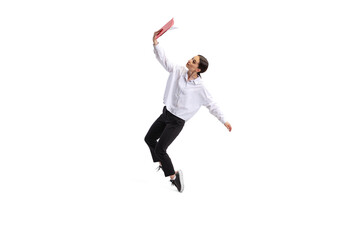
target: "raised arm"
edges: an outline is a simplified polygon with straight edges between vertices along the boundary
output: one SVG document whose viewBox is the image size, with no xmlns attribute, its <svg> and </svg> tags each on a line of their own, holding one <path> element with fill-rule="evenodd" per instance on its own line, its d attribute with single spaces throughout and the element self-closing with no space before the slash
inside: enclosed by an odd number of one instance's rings
<svg viewBox="0 0 363 240">
<path fill-rule="evenodd" d="M 159 43 L 156 38 L 157 35 L 161 30 L 157 31 L 156 31 L 153 36 L 154 52 L 156 56 L 156 57 L 161 64 L 168 72 L 172 72 L 174 69 L 174 64 L 169 61 L 166 57 L 164 51 L 160 46 Z"/>
</svg>

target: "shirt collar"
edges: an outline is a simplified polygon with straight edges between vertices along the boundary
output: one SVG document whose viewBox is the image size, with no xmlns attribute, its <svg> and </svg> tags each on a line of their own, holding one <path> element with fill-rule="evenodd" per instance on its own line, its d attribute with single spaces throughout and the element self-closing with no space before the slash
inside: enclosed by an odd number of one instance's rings
<svg viewBox="0 0 363 240">
<path fill-rule="evenodd" d="M 201 84 L 201 78 L 199 75 L 196 79 L 189 81 L 188 80 L 188 73 L 185 74 L 185 79 L 186 81 L 195 85 L 197 85 Z"/>
</svg>

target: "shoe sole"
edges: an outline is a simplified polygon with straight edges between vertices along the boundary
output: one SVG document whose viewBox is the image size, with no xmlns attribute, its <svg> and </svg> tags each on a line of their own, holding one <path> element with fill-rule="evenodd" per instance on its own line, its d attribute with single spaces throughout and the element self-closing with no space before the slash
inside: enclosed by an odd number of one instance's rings
<svg viewBox="0 0 363 240">
<path fill-rule="evenodd" d="M 181 170 L 178 171 L 180 180 L 181 188 L 180 193 L 182 193 L 184 189 L 184 185 L 183 174 Z"/>
</svg>

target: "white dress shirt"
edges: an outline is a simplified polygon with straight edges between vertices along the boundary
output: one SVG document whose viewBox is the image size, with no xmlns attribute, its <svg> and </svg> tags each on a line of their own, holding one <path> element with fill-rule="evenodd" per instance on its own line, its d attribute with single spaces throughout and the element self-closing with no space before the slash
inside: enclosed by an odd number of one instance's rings
<svg viewBox="0 0 363 240">
<path fill-rule="evenodd" d="M 186 121 L 190 119 L 200 108 L 202 105 L 208 108 L 210 113 L 214 115 L 218 120 L 224 124 L 226 122 L 224 118 L 223 114 L 214 100 L 203 84 L 202 79 L 199 77 L 191 81 L 188 81 L 188 69 L 183 66 L 176 66 L 167 59 L 163 50 L 159 44 L 154 45 L 154 52 L 158 60 L 161 64 L 170 74 L 166 86 L 164 97 L 164 103 L 168 111 L 180 118 Z"/>
</svg>

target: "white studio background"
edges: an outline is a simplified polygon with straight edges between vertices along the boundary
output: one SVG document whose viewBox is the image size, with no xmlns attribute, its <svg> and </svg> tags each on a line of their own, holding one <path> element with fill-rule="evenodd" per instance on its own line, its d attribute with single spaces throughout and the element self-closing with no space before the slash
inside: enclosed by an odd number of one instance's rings
<svg viewBox="0 0 363 240">
<path fill-rule="evenodd" d="M 363 210 L 362 177 L 363 116 L 362 112 L 363 10 L 357 1 L 89 1 L 0 1 L 0 238 L 5 240 L 16 239 L 277 239 L 362 239 Z M 168 32 L 159 39 L 170 60 L 182 65 L 197 53 L 208 57 L 211 66 L 202 78 L 234 128 L 231 133 L 203 107 L 188 123 L 169 151 L 176 168 L 183 169 L 186 187 L 182 194 L 176 193 L 162 173 L 156 173 L 144 137 L 151 124 L 161 114 L 163 93 L 168 75 L 154 57 L 151 35 L 173 17 L 179 29 Z"/>
</svg>

